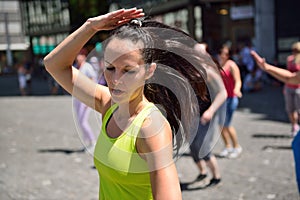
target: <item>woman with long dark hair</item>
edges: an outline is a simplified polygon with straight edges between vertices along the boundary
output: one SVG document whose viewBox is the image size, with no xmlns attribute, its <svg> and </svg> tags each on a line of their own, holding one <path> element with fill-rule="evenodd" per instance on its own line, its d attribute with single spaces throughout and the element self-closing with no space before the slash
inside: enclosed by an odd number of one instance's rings
<svg viewBox="0 0 300 200">
<path fill-rule="evenodd" d="M 195 134 L 199 118 L 199 110 L 201 106 L 197 99 L 207 101 L 208 92 L 205 83 L 206 72 L 201 63 L 210 62 L 205 56 L 201 57 L 194 52 L 192 39 L 182 31 L 169 27 L 159 22 L 135 19 L 145 16 L 142 10 L 133 8 L 134 9 L 123 9 L 89 19 L 78 29 L 69 36 L 50 53 L 45 57 L 44 62 L 47 70 L 68 92 L 90 107 L 101 113 L 103 117 L 102 128 L 94 152 L 94 161 L 100 177 L 99 199 L 181 199 L 180 185 L 174 161 L 175 156 L 180 154 L 181 149 L 188 146 Z M 107 83 L 107 87 L 91 81 L 71 65 L 80 50 L 95 33 L 102 30 L 113 30 L 109 38 L 103 42 L 105 67 L 104 73 Z"/>
</svg>

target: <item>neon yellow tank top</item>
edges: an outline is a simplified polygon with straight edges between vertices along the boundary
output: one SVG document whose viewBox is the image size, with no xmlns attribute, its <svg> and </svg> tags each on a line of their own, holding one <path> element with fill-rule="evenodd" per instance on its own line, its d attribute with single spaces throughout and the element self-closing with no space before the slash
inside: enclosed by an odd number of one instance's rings
<svg viewBox="0 0 300 200">
<path fill-rule="evenodd" d="M 125 200 L 153 200 L 149 172 L 146 161 L 140 157 L 136 150 L 136 140 L 142 124 L 147 116 L 154 111 L 158 111 L 154 104 L 149 103 L 135 118 L 132 122 L 120 136 L 116 138 L 110 138 L 106 132 L 106 126 L 114 111 L 118 108 L 117 104 L 112 105 L 105 114 L 103 118 L 102 127 L 94 152 L 94 162 L 100 178 L 99 200 L 116 200 L 120 199 Z"/>
</svg>

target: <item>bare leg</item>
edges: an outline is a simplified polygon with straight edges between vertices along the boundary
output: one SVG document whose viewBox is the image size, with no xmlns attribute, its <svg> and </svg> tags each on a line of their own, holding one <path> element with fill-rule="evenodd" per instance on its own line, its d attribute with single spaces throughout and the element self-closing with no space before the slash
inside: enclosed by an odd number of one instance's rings
<svg viewBox="0 0 300 200">
<path fill-rule="evenodd" d="M 298 120 L 298 115 L 297 111 L 293 111 L 295 112 L 289 113 L 288 114 L 291 124 L 292 127 L 291 132 L 291 136 L 294 137 L 297 133 L 299 129 Z"/>
<path fill-rule="evenodd" d="M 298 114 L 295 110 L 295 112 L 289 113 L 288 114 L 292 127 L 293 128 L 298 125 Z"/>
<path fill-rule="evenodd" d="M 205 161 L 201 159 L 201 160 L 196 163 L 198 168 L 200 172 L 200 174 L 207 174 L 206 162 Z"/>
<path fill-rule="evenodd" d="M 231 148 L 230 137 L 231 139 L 229 127 L 223 127 L 221 134 L 223 139 L 223 141 L 225 145 L 226 148 Z"/>
<path fill-rule="evenodd" d="M 214 155 L 212 155 L 209 160 L 206 161 L 207 166 L 209 167 L 212 173 L 213 177 L 213 178 L 218 179 L 222 178 L 221 177 L 218 164 L 216 159 Z"/>
<path fill-rule="evenodd" d="M 236 148 L 240 147 L 240 145 L 239 145 L 237 136 L 235 128 L 233 126 L 229 126 L 231 127 L 228 127 L 228 130 L 229 136 L 232 142 L 233 147 Z"/>
</svg>

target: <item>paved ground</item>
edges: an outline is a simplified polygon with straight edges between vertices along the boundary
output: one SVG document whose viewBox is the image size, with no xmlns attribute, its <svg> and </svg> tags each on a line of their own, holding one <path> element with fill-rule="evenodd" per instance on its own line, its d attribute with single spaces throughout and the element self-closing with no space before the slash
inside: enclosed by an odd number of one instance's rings
<svg viewBox="0 0 300 200">
<path fill-rule="evenodd" d="M 72 98 L 66 95 L 56 96 L 47 96 L 45 92 L 41 92 L 45 85 L 40 85 L 32 92 L 38 96 L 21 97 L 17 96 L 17 85 L 5 84 L 0 77 L 1 89 L 0 106 L 1 111 L 0 120 L 0 200 L 67 200 L 71 199 L 92 200 L 97 199 L 99 182 L 97 173 L 93 166 L 93 158 L 87 153 L 83 152 L 80 137 L 77 133 L 72 112 Z M 184 186 L 197 176 L 197 169 L 187 152 L 177 163 L 177 167 L 182 185 L 183 200 L 196 200 L 200 199 L 211 200 L 267 200 L 271 199 L 282 200 L 295 200 L 299 198 L 296 187 L 293 157 L 290 147 L 292 139 L 288 136 L 290 129 L 283 106 L 281 87 L 269 88 L 269 87 L 257 93 L 245 94 L 241 100 L 240 105 L 233 122 L 237 130 L 240 142 L 244 150 L 240 158 L 233 160 L 218 158 L 222 174 L 222 183 L 220 187 L 198 190 L 187 190 Z M 95 130 L 100 129 L 97 124 L 98 116 L 93 113 L 91 117 L 91 122 Z M 223 145 L 220 139 L 213 150 L 216 154 L 221 151 Z"/>
</svg>

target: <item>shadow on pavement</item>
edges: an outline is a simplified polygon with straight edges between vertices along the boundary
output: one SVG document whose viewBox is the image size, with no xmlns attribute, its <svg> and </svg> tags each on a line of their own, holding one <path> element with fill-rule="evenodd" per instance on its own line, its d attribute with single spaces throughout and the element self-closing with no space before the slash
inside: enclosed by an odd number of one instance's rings
<svg viewBox="0 0 300 200">
<path fill-rule="evenodd" d="M 239 102 L 239 106 L 238 109 L 242 112 L 248 112 L 260 114 L 264 115 L 257 120 L 270 120 L 274 121 L 289 122 L 288 117 L 285 110 L 285 106 L 283 92 L 283 87 L 281 86 L 273 86 L 265 85 L 262 90 L 256 92 L 248 93 L 244 93 L 242 97 Z"/>
<path fill-rule="evenodd" d="M 287 146 L 275 145 L 267 145 L 263 147 L 262 150 L 274 149 L 279 150 L 292 150 L 291 146 Z"/>
<path fill-rule="evenodd" d="M 281 135 L 275 134 L 253 134 L 252 137 L 255 138 L 267 138 L 282 139 L 291 139 L 291 137 L 289 135 L 285 134 L 279 134 Z"/>
<path fill-rule="evenodd" d="M 206 187 L 206 186 L 194 188 L 190 189 L 192 188 L 188 188 L 189 185 L 193 183 L 194 182 L 187 182 L 183 183 L 180 183 L 181 191 L 189 191 L 198 190 L 202 190 L 208 187 Z"/>
<path fill-rule="evenodd" d="M 40 153 L 62 153 L 67 154 L 80 153 L 84 153 L 85 151 L 85 149 L 84 148 L 78 149 L 65 149 L 59 148 L 56 148 L 52 149 L 41 149 L 37 151 Z"/>
</svg>

